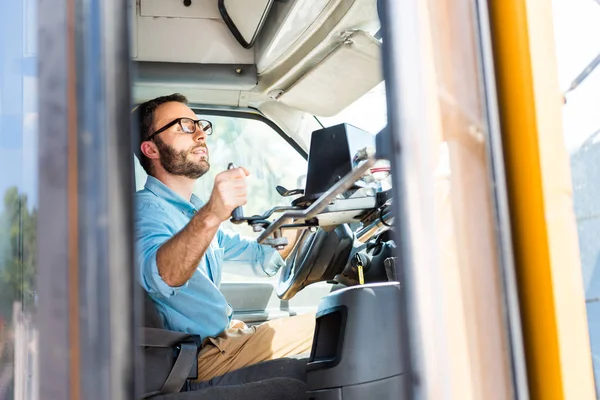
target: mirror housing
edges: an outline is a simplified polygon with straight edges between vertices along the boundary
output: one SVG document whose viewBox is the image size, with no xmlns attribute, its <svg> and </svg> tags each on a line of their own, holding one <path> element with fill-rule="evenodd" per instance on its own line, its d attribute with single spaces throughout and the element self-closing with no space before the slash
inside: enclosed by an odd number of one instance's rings
<svg viewBox="0 0 600 400">
<path fill-rule="evenodd" d="M 218 6 L 221 16 L 233 35 L 243 48 L 249 49 L 253 46 L 271 8 L 273 0 L 218 0 Z"/>
</svg>

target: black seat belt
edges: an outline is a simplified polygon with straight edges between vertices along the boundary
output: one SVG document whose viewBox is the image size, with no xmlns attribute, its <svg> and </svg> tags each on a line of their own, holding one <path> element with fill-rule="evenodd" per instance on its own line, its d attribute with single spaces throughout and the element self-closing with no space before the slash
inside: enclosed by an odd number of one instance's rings
<svg viewBox="0 0 600 400">
<path fill-rule="evenodd" d="M 161 389 L 143 395 L 141 399 L 145 399 L 160 394 L 176 393 L 181 391 L 188 379 L 197 379 L 197 358 L 201 343 L 200 336 L 157 328 L 141 328 L 142 337 L 138 344 L 143 347 L 172 348 L 178 350 L 177 357 L 171 370 Z"/>
</svg>

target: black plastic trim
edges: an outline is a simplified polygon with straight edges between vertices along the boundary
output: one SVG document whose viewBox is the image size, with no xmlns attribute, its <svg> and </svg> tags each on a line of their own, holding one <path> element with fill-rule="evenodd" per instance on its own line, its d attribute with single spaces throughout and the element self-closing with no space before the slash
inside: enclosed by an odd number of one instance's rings
<svg viewBox="0 0 600 400">
<path fill-rule="evenodd" d="M 317 312 L 313 343 L 308 363 L 307 364 L 307 371 L 311 371 L 335 367 L 342 361 L 343 355 L 343 349 L 345 336 L 345 332 L 348 314 L 348 310 L 346 306 L 341 305 L 325 309 Z M 334 312 L 339 312 L 341 315 L 341 321 L 337 347 L 336 351 L 336 355 L 333 359 L 321 360 L 315 360 L 316 346 L 320 327 L 318 319 Z"/>
<path fill-rule="evenodd" d="M 225 23 L 230 30 L 233 35 L 240 45 L 246 49 L 249 49 L 254 46 L 257 37 L 265 21 L 268 14 L 273 3 L 273 0 L 271 0 L 266 9 L 262 17 L 254 35 L 252 39 L 249 43 L 245 40 L 233 21 L 227 12 L 224 4 L 224 0 L 218 0 L 218 8 L 221 15 Z"/>
</svg>

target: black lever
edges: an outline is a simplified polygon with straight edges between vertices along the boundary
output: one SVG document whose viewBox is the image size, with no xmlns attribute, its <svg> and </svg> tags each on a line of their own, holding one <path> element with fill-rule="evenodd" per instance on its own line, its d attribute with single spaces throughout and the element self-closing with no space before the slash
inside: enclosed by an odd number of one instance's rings
<svg viewBox="0 0 600 400">
<path fill-rule="evenodd" d="M 237 206 L 232 212 L 230 222 L 236 224 L 240 224 L 243 222 L 244 214 L 242 206 Z M 236 167 L 234 163 L 229 163 L 227 170 L 228 168 L 228 170 L 232 169 Z"/>
<path fill-rule="evenodd" d="M 277 191 L 282 197 L 286 197 L 296 195 L 300 195 L 304 194 L 304 190 L 302 189 L 295 189 L 289 190 L 282 186 L 279 185 L 275 187 Z"/>
</svg>

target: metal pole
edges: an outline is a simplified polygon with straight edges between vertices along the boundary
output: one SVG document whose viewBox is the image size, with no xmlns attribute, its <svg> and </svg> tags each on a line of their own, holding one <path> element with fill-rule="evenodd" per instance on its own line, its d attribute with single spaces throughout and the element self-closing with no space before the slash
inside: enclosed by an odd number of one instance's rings
<svg viewBox="0 0 600 400">
<path fill-rule="evenodd" d="M 136 388 L 140 388 L 139 379 L 134 379 L 134 360 L 137 360 L 135 330 L 140 324 L 135 323 L 135 316 L 141 316 L 134 310 L 141 310 L 142 299 L 133 280 L 137 271 L 134 260 L 133 203 L 133 195 L 135 191 L 134 174 L 132 160 L 134 137 L 138 133 L 131 125 L 131 95 L 129 22 L 132 12 L 135 16 L 135 5 L 130 9 L 131 2 L 126 0 L 102 0 L 102 28 L 104 39 L 105 113 L 104 132 L 107 137 L 107 166 L 109 235 L 109 255 L 108 259 L 109 279 L 111 289 L 109 295 L 111 311 L 110 326 L 122 326 L 122 329 L 111 330 L 111 399 L 122 400 L 137 398 Z"/>
<path fill-rule="evenodd" d="M 40 368 L 40 394 L 46 399 L 101 399 L 122 400 L 135 398 L 133 365 L 135 358 L 134 306 L 133 221 L 132 211 L 133 181 L 129 57 L 128 4 L 127 0 L 40 0 L 39 18 L 40 60 L 40 125 L 44 132 L 40 137 L 40 221 L 39 226 L 41 363 Z"/>
<path fill-rule="evenodd" d="M 393 210 L 397 223 L 395 229 L 399 260 L 401 264 L 401 279 L 404 283 L 407 320 L 407 335 L 409 343 L 403 344 L 410 359 L 410 399 L 444 399 L 450 393 L 448 377 L 452 375 L 443 370 L 450 364 L 444 358 L 443 311 L 442 297 L 443 286 L 436 277 L 442 276 L 436 248 L 436 228 L 433 180 L 434 136 L 435 107 L 431 107 L 435 84 L 426 2 L 418 0 L 381 0 L 380 15 L 382 22 L 384 75 L 386 83 L 389 143 L 378 142 L 378 149 L 391 149 L 389 156 L 392 167 L 394 195 Z"/>
<path fill-rule="evenodd" d="M 48 399 L 69 399 L 71 381 L 69 335 L 69 292 L 68 288 L 69 276 L 68 228 L 67 157 L 67 82 L 68 70 L 65 65 L 67 58 L 66 32 L 67 28 L 66 0 L 38 0 L 38 16 L 39 104 L 39 112 L 40 130 L 38 151 L 39 167 L 39 207 L 37 233 L 37 257 L 39 261 L 37 283 L 39 295 L 39 304 L 37 316 L 40 333 L 40 348 L 39 393 Z"/>
<path fill-rule="evenodd" d="M 101 399 L 122 400 L 135 398 L 133 365 L 135 358 L 134 323 L 133 318 L 135 301 L 133 279 L 135 268 L 133 260 L 133 216 L 132 199 L 134 191 L 132 156 L 130 59 L 128 25 L 128 2 L 124 0 L 76 0 L 77 14 L 76 22 L 77 40 L 76 52 L 78 81 L 77 101 L 78 113 L 80 240 L 81 327 L 81 387 L 86 399 Z"/>
</svg>

